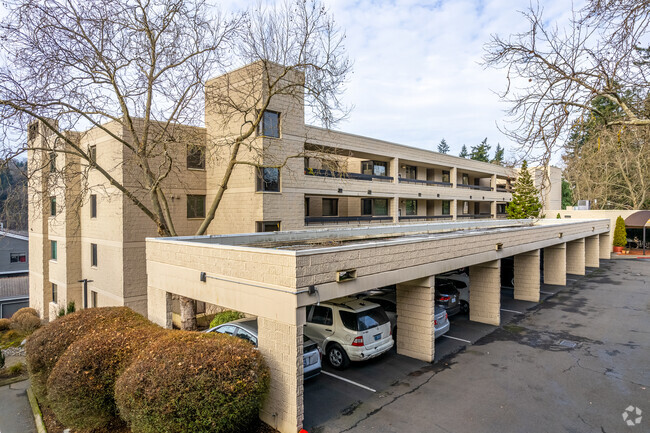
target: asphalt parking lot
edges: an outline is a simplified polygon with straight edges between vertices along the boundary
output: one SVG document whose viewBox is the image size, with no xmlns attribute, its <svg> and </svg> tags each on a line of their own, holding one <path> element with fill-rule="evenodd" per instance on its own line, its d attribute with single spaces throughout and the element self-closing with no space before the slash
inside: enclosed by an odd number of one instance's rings
<svg viewBox="0 0 650 433">
<path fill-rule="evenodd" d="M 469 321 L 467 316 L 459 315 L 450 318 L 451 325 L 448 334 L 436 340 L 436 363 L 430 364 L 399 355 L 394 351 L 365 363 L 355 363 L 347 370 L 340 372 L 325 366 L 323 375 L 305 383 L 305 427 L 309 432 L 488 431 L 627 431 L 621 417 L 627 403 L 645 406 L 650 416 L 646 387 L 650 382 L 650 331 L 649 327 L 650 295 L 650 263 L 639 261 L 609 261 L 601 261 L 601 269 L 588 269 L 585 277 L 567 275 L 567 286 L 542 285 L 542 302 L 536 303 L 513 300 L 512 289 L 502 288 L 501 325 L 497 327 Z M 584 350 L 586 360 L 597 379 L 583 385 L 582 378 L 570 377 L 584 372 L 574 364 L 582 365 L 581 354 Z M 513 407 L 521 408 L 525 401 L 530 405 L 522 409 L 531 414 L 522 417 L 513 412 Z M 623 369 L 633 371 L 634 380 L 623 381 Z M 633 284 L 624 286 L 609 274 L 630 280 Z M 600 389 L 607 399 L 594 394 L 593 387 Z M 630 319 L 630 311 L 634 320 L 622 320 L 614 313 L 623 313 L 626 319 Z M 593 412 L 598 401 L 607 406 Z M 611 419 L 600 419 L 598 415 L 608 413 Z M 607 340 L 613 347 L 590 347 L 604 345 Z M 566 381 L 556 380 L 564 374 Z M 562 346 L 575 343 L 575 348 Z M 617 364 L 622 361 L 626 363 L 624 368 Z"/>
</svg>

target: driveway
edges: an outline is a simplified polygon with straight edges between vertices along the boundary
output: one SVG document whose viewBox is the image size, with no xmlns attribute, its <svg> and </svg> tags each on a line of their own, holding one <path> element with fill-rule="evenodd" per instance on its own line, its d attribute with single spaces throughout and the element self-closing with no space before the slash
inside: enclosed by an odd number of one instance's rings
<svg viewBox="0 0 650 433">
<path fill-rule="evenodd" d="M 502 315 L 502 325 L 476 341 L 470 336 L 469 343 L 434 364 L 406 365 L 396 374 L 399 378 L 387 386 L 378 386 L 357 403 L 328 419 L 311 425 L 309 433 L 350 432 L 551 432 L 646 432 L 650 429 L 650 263 L 642 260 L 601 260 L 601 269 L 588 269 L 585 277 L 569 276 L 566 288 L 542 286 L 548 297 L 540 304 L 529 307 L 520 305 L 511 309 L 525 314 Z M 320 402 L 326 412 L 329 398 Z"/>
<path fill-rule="evenodd" d="M 0 432 L 5 433 L 36 433 L 36 428 L 34 419 L 27 395 L 27 389 L 29 386 L 29 381 L 23 381 L 0 387 Z"/>
</svg>

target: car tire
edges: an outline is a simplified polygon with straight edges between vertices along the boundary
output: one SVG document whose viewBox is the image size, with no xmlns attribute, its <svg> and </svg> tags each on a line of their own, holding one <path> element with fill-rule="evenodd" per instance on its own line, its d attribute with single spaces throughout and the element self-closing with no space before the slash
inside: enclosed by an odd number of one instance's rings
<svg viewBox="0 0 650 433">
<path fill-rule="evenodd" d="M 348 367 L 350 362 L 349 358 L 343 348 L 338 344 L 335 343 L 330 345 L 327 349 L 327 359 L 329 364 L 334 368 L 338 370 L 343 370 Z"/>
<path fill-rule="evenodd" d="M 464 301 L 460 301 L 460 312 L 464 314 L 469 314 L 470 308 L 470 306 L 468 302 Z"/>
</svg>

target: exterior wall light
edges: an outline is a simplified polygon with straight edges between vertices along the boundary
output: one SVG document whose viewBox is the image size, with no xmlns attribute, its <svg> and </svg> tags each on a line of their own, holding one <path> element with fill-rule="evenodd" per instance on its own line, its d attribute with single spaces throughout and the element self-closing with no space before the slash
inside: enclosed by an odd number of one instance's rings
<svg viewBox="0 0 650 433">
<path fill-rule="evenodd" d="M 345 270 L 337 271 L 336 276 L 336 281 L 340 283 L 340 282 L 344 282 L 349 281 L 356 279 L 357 272 L 356 269 L 352 269 L 348 270 Z"/>
<path fill-rule="evenodd" d="M 503 244 L 501 243 L 496 243 L 495 248 L 496 251 L 500 251 L 503 250 Z"/>
</svg>

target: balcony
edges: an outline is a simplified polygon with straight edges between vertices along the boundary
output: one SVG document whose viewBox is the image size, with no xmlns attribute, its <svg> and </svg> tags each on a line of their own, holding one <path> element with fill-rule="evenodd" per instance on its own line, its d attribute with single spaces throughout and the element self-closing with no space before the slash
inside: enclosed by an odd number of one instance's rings
<svg viewBox="0 0 650 433">
<path fill-rule="evenodd" d="M 371 181 L 392 182 L 394 177 L 389 176 L 373 175 L 358 173 L 351 173 L 339 172 L 330 170 L 318 169 L 307 168 L 304 170 L 304 174 L 310 176 L 329 177 L 333 178 L 350 179 L 366 181 Z"/>
<path fill-rule="evenodd" d="M 452 220 L 454 216 L 450 215 L 410 215 L 408 216 L 400 216 L 398 221 L 433 221 Z"/>
<path fill-rule="evenodd" d="M 497 213 L 497 214 L 496 218 L 499 219 L 507 219 L 508 215 L 507 213 Z"/>
<path fill-rule="evenodd" d="M 434 186 L 451 187 L 454 185 L 453 184 L 449 182 L 432 181 L 426 180 L 414 179 L 402 178 L 402 177 L 398 179 L 400 183 L 411 183 L 416 184 Z"/>
<path fill-rule="evenodd" d="M 463 184 L 458 184 L 457 187 L 460 188 L 471 189 L 485 191 L 492 191 L 493 189 L 492 187 L 486 186 L 475 185 Z"/>
<path fill-rule="evenodd" d="M 389 216 L 350 216 L 346 217 L 330 216 L 317 216 L 315 217 L 305 217 L 305 224 L 306 226 L 318 224 L 324 225 L 329 224 L 347 224 L 356 223 L 354 224 L 365 223 L 371 224 L 378 223 L 393 223 L 393 217 Z"/>
<path fill-rule="evenodd" d="M 498 187 L 496 188 L 497 192 L 502 192 L 511 193 L 512 191 L 512 189 L 510 188 L 502 187 Z"/>
</svg>

